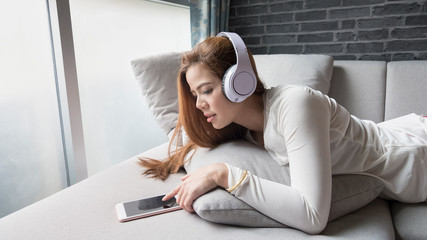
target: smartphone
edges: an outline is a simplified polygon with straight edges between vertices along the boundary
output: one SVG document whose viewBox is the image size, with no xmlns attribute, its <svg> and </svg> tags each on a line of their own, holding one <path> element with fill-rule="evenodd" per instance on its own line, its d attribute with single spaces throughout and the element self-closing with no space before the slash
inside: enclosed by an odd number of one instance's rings
<svg viewBox="0 0 427 240">
<path fill-rule="evenodd" d="M 124 222 L 165 213 L 182 209 L 176 202 L 176 198 L 173 197 L 167 201 L 162 201 L 162 198 L 166 195 L 162 195 L 158 196 L 152 197 L 133 201 L 120 203 L 116 204 L 116 210 L 119 222 Z"/>
</svg>

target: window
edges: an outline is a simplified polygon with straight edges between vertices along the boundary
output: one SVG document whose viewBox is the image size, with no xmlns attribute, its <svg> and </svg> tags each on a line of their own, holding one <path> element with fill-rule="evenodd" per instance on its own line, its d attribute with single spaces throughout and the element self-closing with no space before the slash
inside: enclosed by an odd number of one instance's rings
<svg viewBox="0 0 427 240">
<path fill-rule="evenodd" d="M 87 169 L 89 176 L 168 140 L 154 121 L 136 83 L 130 64 L 131 59 L 162 53 L 184 51 L 190 49 L 190 16 L 189 9 L 185 7 L 140 0 L 90 0 L 74 0 L 69 2 L 73 34 L 65 41 L 73 41 L 81 111 Z M 4 1 L 0 10 L 0 26 L 2 30 L 0 49 L 0 191 L 5 194 L 0 194 L 0 217 L 8 214 L 58 191 L 75 182 L 69 180 L 69 175 L 75 174 L 69 165 L 75 163 L 67 161 L 66 139 L 62 122 L 61 107 L 61 86 L 55 82 L 55 60 L 53 56 L 65 59 L 71 56 L 62 56 L 57 48 L 53 55 L 49 29 L 49 12 L 44 1 L 21 0 L 18 4 L 13 1 Z M 55 18 L 51 23 L 55 25 Z"/>
</svg>

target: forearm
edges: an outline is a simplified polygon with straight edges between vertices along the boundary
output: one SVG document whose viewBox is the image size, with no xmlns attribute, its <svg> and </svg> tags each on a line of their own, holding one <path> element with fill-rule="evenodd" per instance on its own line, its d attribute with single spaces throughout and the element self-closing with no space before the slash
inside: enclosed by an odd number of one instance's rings
<svg viewBox="0 0 427 240">
<path fill-rule="evenodd" d="M 292 187 L 260 178 L 248 172 L 245 178 L 239 186 L 234 190 L 231 193 L 251 206 L 266 215 L 288 226 L 313 234 L 317 233 L 323 230 L 327 222 L 329 212 L 330 198 L 326 195 L 319 198 L 314 198 L 311 196 L 305 196 L 298 190 Z M 229 184 L 236 184 L 242 174 L 243 170 L 232 166 L 230 166 L 229 178 L 234 180 L 230 181 Z"/>
</svg>

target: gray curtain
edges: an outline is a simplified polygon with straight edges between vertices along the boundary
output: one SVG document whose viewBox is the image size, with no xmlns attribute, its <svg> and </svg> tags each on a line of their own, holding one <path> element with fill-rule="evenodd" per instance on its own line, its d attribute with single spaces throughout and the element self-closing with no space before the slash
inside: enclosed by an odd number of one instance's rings
<svg viewBox="0 0 427 240">
<path fill-rule="evenodd" d="M 208 37 L 213 36 L 222 31 L 228 31 L 228 26 L 229 10 L 230 0 L 189 0 L 190 6 L 190 10 L 191 32 L 191 36 L 192 46 L 194 46 Z"/>
</svg>

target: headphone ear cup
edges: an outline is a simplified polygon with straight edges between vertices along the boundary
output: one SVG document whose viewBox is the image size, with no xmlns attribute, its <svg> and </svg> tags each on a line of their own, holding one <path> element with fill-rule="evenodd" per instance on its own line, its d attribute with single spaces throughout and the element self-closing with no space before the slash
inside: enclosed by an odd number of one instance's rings
<svg viewBox="0 0 427 240">
<path fill-rule="evenodd" d="M 225 96 L 231 101 L 233 101 L 234 100 L 232 96 L 231 95 L 232 89 L 229 88 L 233 86 L 232 80 L 235 73 L 235 71 L 237 67 L 237 65 L 232 65 L 232 66 L 228 68 L 224 74 L 222 82 L 222 89 Z"/>
</svg>

